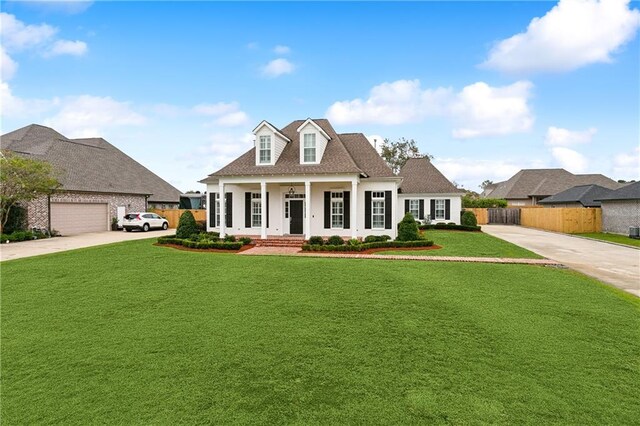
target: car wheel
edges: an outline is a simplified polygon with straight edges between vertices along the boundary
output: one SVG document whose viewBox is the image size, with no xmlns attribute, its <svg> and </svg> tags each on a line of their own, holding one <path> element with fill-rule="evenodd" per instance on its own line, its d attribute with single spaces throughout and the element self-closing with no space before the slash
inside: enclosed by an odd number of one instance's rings
<svg viewBox="0 0 640 426">
<path fill-rule="evenodd" d="M 146 232 L 149 231 L 150 228 L 148 223 L 145 223 L 143 226 L 142 230 L 144 231 L 142 232 Z"/>
<path fill-rule="evenodd" d="M 164 222 L 162 226 L 163 231 L 164 230 L 167 230 L 168 228 L 168 223 L 166 222 Z"/>
</svg>

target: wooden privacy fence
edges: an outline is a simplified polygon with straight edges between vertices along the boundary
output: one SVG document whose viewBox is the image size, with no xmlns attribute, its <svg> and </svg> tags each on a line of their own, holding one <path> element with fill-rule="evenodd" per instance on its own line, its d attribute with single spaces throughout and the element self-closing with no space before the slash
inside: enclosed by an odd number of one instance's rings
<svg viewBox="0 0 640 426">
<path fill-rule="evenodd" d="M 602 217 L 601 208 L 541 208 L 539 209 L 523 209 L 521 212 L 521 225 L 546 230 L 565 233 L 578 233 L 601 232 L 602 228 Z"/>
<path fill-rule="evenodd" d="M 169 228 L 176 228 L 179 222 L 180 215 L 188 210 L 180 209 L 156 209 L 152 211 L 157 214 L 166 218 L 169 223 Z M 206 221 L 206 210 L 202 209 L 190 209 L 196 221 Z"/>
<path fill-rule="evenodd" d="M 471 211 L 475 214 L 477 220 L 477 224 L 480 225 L 488 224 L 488 215 L 487 208 L 465 208 L 462 210 Z"/>
<path fill-rule="evenodd" d="M 520 209 L 516 208 L 488 208 L 488 224 L 499 224 L 516 225 L 520 225 Z"/>
</svg>

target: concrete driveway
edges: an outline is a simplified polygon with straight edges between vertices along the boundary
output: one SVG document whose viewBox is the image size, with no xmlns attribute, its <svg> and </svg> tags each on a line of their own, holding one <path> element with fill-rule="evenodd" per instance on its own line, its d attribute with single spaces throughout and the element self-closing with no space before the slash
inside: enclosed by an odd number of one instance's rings
<svg viewBox="0 0 640 426">
<path fill-rule="evenodd" d="M 640 297 L 640 250 L 630 247 L 626 247 L 573 236 L 517 226 L 495 225 L 483 225 L 482 230 L 489 234 L 523 247 L 543 256 L 557 261 L 584 274 L 589 275 Z"/>
<path fill-rule="evenodd" d="M 76 249 L 125 241 L 151 238 L 175 234 L 175 229 L 167 230 L 155 230 L 147 232 L 127 232 L 123 231 L 119 232 L 111 231 L 107 232 L 89 233 L 63 237 L 58 237 L 47 239 L 19 242 L 0 245 L 0 261 L 10 260 Z"/>
</svg>

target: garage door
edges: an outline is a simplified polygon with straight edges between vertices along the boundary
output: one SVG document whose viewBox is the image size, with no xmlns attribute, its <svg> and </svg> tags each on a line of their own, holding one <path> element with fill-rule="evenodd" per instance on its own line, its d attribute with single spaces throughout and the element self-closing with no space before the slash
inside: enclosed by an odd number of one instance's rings
<svg viewBox="0 0 640 426">
<path fill-rule="evenodd" d="M 108 211 L 107 204 L 97 203 L 51 203 L 51 227 L 63 235 L 68 235 L 92 232 L 100 232 L 108 230 Z"/>
</svg>

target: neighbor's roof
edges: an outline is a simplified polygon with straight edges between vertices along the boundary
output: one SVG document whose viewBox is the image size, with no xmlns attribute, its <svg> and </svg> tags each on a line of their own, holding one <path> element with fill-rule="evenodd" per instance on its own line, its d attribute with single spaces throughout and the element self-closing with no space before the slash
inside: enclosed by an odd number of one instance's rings
<svg viewBox="0 0 640 426">
<path fill-rule="evenodd" d="M 33 124 L 4 135 L 0 138 L 0 148 L 28 157 L 49 162 L 60 174 L 58 178 L 64 190 L 74 191 L 149 195 L 149 202 L 179 202 L 180 191 L 122 152 L 102 138 L 69 139 L 49 127 Z"/>
<path fill-rule="evenodd" d="M 597 185 L 578 185 L 539 201 L 540 204 L 552 204 L 575 203 L 579 203 L 586 207 L 600 207 L 601 203 L 598 200 L 612 191 L 610 189 Z"/>
<path fill-rule="evenodd" d="M 400 191 L 404 194 L 414 193 L 419 194 L 442 193 L 462 193 L 466 191 L 457 188 L 437 169 L 427 157 L 415 158 L 408 159 L 404 166 L 400 170 L 399 175 L 403 180 L 400 186 Z"/>
<path fill-rule="evenodd" d="M 483 196 L 490 198 L 517 199 L 525 199 L 532 196 L 545 197 L 556 194 L 577 185 L 586 185 L 595 184 L 610 189 L 617 189 L 621 185 L 606 176 L 599 174 L 591 174 L 575 175 L 563 169 L 558 169 L 525 169 L 521 170 L 508 180 L 496 183 L 494 189 Z"/>
<path fill-rule="evenodd" d="M 321 127 L 331 139 L 327 144 L 320 164 L 300 164 L 300 138 L 297 129 L 307 120 L 297 120 L 278 130 L 292 141 L 287 143 L 275 165 L 256 165 L 255 158 L 255 147 L 221 169 L 213 173 L 200 182 L 213 182 L 216 178 L 226 176 L 264 176 L 310 174 L 361 174 L 371 177 L 394 177 L 394 174 L 362 134 L 337 134 L 327 119 L 313 119 L 314 123 Z"/>
<path fill-rule="evenodd" d="M 626 185 L 616 190 L 612 191 L 605 195 L 598 199 L 604 201 L 615 200 L 640 200 L 640 182 L 634 182 Z"/>
</svg>

